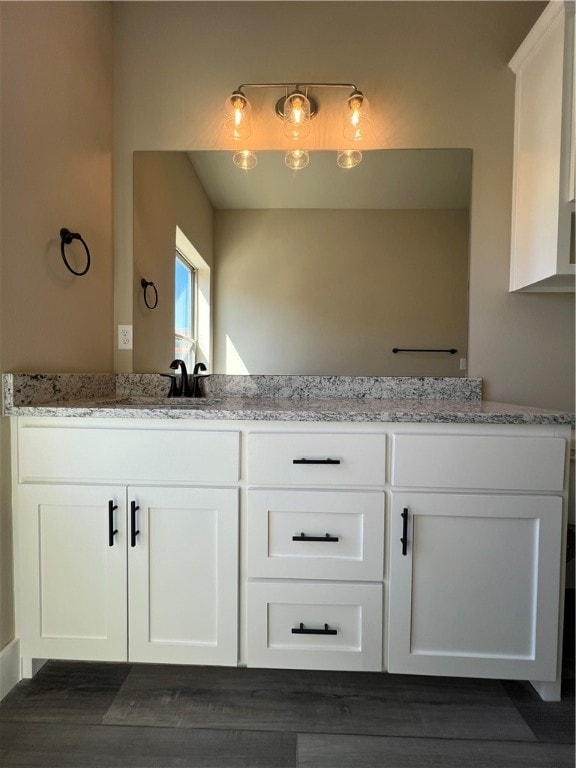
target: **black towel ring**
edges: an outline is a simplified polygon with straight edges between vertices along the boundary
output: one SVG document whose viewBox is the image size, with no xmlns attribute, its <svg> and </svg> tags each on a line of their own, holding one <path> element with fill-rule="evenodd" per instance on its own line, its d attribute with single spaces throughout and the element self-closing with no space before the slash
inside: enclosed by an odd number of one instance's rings
<svg viewBox="0 0 576 768">
<path fill-rule="evenodd" d="M 148 281 L 142 277 L 141 283 L 144 293 L 144 301 L 146 305 L 150 310 L 155 309 L 158 303 L 158 292 L 156 287 L 152 281 Z M 148 303 L 147 290 L 150 286 L 154 292 L 154 303 L 152 304 Z"/>
<path fill-rule="evenodd" d="M 60 229 L 61 245 L 61 255 L 67 269 L 76 276 L 82 276 L 86 274 L 90 267 L 91 259 L 88 246 L 79 233 L 73 233 L 65 228 Z M 76 271 L 69 263 L 65 254 L 65 245 L 69 245 L 74 239 L 78 239 L 83 245 L 85 249 L 87 259 L 85 268 L 81 271 Z"/>
</svg>

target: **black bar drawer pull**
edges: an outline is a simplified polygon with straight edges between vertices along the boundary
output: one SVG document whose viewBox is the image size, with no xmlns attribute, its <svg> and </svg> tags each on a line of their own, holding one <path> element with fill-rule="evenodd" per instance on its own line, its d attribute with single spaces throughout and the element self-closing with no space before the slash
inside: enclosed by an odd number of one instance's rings
<svg viewBox="0 0 576 768">
<path fill-rule="evenodd" d="M 140 508 L 135 501 L 131 501 L 131 547 L 136 547 L 136 538 L 140 533 L 140 531 L 136 529 L 136 513 Z"/>
<path fill-rule="evenodd" d="M 118 530 L 114 528 L 114 511 L 118 509 L 118 506 L 114 504 L 114 503 L 111 499 L 108 503 L 108 511 L 109 533 L 109 547 L 112 547 L 114 544 L 114 537 L 118 532 Z"/>
<path fill-rule="evenodd" d="M 403 534 L 400 540 L 402 547 L 402 555 L 405 556 L 407 555 L 408 531 L 408 509 L 404 508 L 403 512 L 401 514 L 403 521 Z"/>
<path fill-rule="evenodd" d="M 330 535 L 329 533 L 326 533 L 325 536 L 311 536 L 307 535 L 303 532 L 300 533 L 302 534 L 293 536 L 291 540 L 296 541 L 321 542 L 339 542 L 339 537 Z"/>
<path fill-rule="evenodd" d="M 337 635 L 337 629 L 330 629 L 327 623 L 324 624 L 324 628 L 321 629 L 317 628 L 309 628 L 305 627 L 301 622 L 298 628 L 292 628 L 291 632 L 294 634 L 325 635 Z"/>
<path fill-rule="evenodd" d="M 300 459 L 294 459 L 292 464 L 303 465 L 338 465 L 341 463 L 340 459 L 334 459 L 330 458 L 322 459 L 312 459 L 302 458 Z"/>
</svg>

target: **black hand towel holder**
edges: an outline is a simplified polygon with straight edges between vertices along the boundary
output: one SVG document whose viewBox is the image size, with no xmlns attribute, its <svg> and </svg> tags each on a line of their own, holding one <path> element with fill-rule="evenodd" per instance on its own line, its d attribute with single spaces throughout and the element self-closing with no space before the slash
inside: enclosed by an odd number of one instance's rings
<svg viewBox="0 0 576 768">
<path fill-rule="evenodd" d="M 77 276 L 83 276 L 88 272 L 91 262 L 90 252 L 88 246 L 79 233 L 74 233 L 63 227 L 60 231 L 61 243 L 60 248 L 63 261 L 68 270 L 73 274 Z M 71 244 L 74 239 L 80 240 L 86 252 L 86 265 L 84 269 L 80 271 L 75 270 L 68 261 L 65 254 L 65 246 Z"/>
<path fill-rule="evenodd" d="M 158 303 L 158 291 L 153 281 L 147 281 L 144 277 L 141 280 L 141 285 L 143 289 L 144 297 L 144 302 L 147 307 L 152 310 L 156 308 Z M 153 289 L 154 295 L 154 299 L 152 305 L 148 300 L 147 289 L 151 287 Z"/>
</svg>

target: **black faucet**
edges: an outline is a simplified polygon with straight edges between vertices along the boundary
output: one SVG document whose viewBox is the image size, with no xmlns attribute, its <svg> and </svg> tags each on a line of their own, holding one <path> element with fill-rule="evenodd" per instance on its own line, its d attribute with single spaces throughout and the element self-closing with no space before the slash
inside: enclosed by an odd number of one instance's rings
<svg viewBox="0 0 576 768">
<path fill-rule="evenodd" d="M 180 368 L 180 380 L 178 381 L 175 375 L 169 374 L 160 374 L 163 376 L 170 378 L 171 382 L 168 397 L 201 397 L 201 392 L 199 384 L 199 379 L 203 378 L 208 374 L 201 374 L 198 372 L 207 370 L 206 366 L 202 361 L 195 364 L 191 377 L 189 377 L 187 369 L 183 360 L 179 359 L 174 359 L 169 367 L 177 372 Z M 190 385 L 190 378 L 193 380 Z"/>
<path fill-rule="evenodd" d="M 192 396 L 192 392 L 190 388 L 187 369 L 183 360 L 179 359 L 174 359 L 169 367 L 176 371 L 180 368 L 181 375 L 180 380 L 180 385 L 176 384 L 172 387 L 171 385 L 172 396 L 177 397 L 188 397 Z"/>
</svg>

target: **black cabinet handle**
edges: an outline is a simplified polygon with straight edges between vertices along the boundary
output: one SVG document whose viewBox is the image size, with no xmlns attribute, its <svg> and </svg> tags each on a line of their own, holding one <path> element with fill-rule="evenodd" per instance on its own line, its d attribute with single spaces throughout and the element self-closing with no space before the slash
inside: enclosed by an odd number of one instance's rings
<svg viewBox="0 0 576 768">
<path fill-rule="evenodd" d="M 330 535 L 329 533 L 326 533 L 325 536 L 308 536 L 303 531 L 300 535 L 296 535 L 292 537 L 293 542 L 294 541 L 325 542 L 338 542 L 340 537 Z"/>
<path fill-rule="evenodd" d="M 109 547 L 112 547 L 114 544 L 114 537 L 118 532 L 118 530 L 114 528 L 114 511 L 118 509 L 118 506 L 114 504 L 114 503 L 111 499 L 108 503 L 108 512 L 109 534 Z"/>
<path fill-rule="evenodd" d="M 312 459 L 303 458 L 299 459 L 294 459 L 292 464 L 303 465 L 338 465 L 342 462 L 338 459 L 327 458 L 325 459 Z"/>
<path fill-rule="evenodd" d="M 140 531 L 136 529 L 136 513 L 140 508 L 135 501 L 131 501 L 131 547 L 136 547 L 136 538 L 140 533 Z"/>
<path fill-rule="evenodd" d="M 291 632 L 294 634 L 325 635 L 337 635 L 337 630 L 329 628 L 328 624 L 324 623 L 324 628 L 321 629 L 317 628 L 309 628 L 305 627 L 301 622 L 298 628 L 292 628 Z"/>
<path fill-rule="evenodd" d="M 400 540 L 402 545 L 402 555 L 405 556 L 407 555 L 408 531 L 408 510 L 409 509 L 405 508 L 401 514 L 403 521 L 403 534 Z"/>
</svg>

